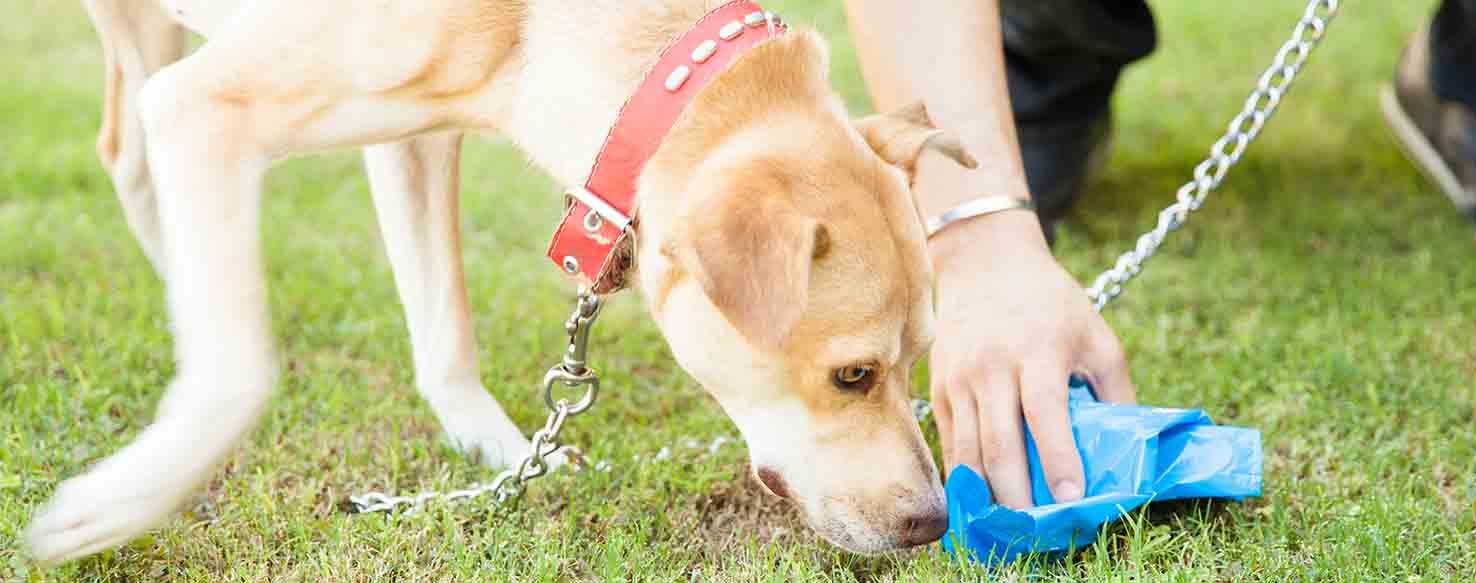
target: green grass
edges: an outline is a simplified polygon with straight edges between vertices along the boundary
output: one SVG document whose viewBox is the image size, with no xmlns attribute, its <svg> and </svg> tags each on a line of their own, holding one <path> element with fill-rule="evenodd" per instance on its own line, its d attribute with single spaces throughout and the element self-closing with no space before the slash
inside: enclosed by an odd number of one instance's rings
<svg viewBox="0 0 1476 583">
<path fill-rule="evenodd" d="M 0 580 L 674 580 L 924 580 L 985 578 L 986 572 L 952 562 L 935 545 L 914 553 L 868 559 L 817 542 L 785 507 L 762 498 L 745 478 L 742 446 L 707 454 L 678 446 L 670 461 L 637 463 L 665 445 L 735 433 L 711 400 L 679 370 L 633 296 L 618 297 L 597 333 L 595 358 L 609 382 L 596 410 L 571 422 L 566 436 L 614 469 L 542 479 L 517 510 L 458 507 L 397 520 L 348 516 L 337 509 L 346 495 L 364 489 L 447 489 L 489 477 L 441 442 L 433 415 L 412 389 L 408 341 L 357 158 L 341 155 L 289 162 L 271 173 L 265 214 L 273 315 L 287 372 L 262 423 L 189 511 L 127 547 L 45 572 L 27 561 L 15 540 L 30 514 L 60 482 L 125 444 L 146 425 L 173 367 L 160 285 L 133 242 L 91 146 L 99 115 L 101 75 L 97 43 L 77 2 L 0 1 L 0 122 Z M 1160 506 L 1106 529 L 1101 543 L 1063 563 L 1015 566 L 1002 580 L 1471 580 L 1476 570 L 1476 232 L 1402 160 L 1381 126 L 1374 91 L 1391 72 L 1404 37 L 1430 12 L 1431 0 L 1404 3 L 1352 2 L 1268 132 L 1189 228 L 1175 236 L 1109 315 L 1129 349 L 1143 402 L 1206 408 L 1222 422 L 1259 428 L 1265 436 L 1265 496 L 1239 504 L 1186 503 Z M 1129 72 L 1118 94 L 1115 155 L 1057 248 L 1064 263 L 1087 280 L 1146 227 L 1231 115 L 1301 9 L 1295 0 L 1250 0 L 1237 3 L 1159 2 L 1162 45 L 1154 57 Z M 522 426 L 532 429 L 544 415 L 532 383 L 558 352 L 570 292 L 540 253 L 559 204 L 552 185 L 499 140 L 473 142 L 464 165 L 465 246 L 485 382 Z M 817 24 L 834 42 L 835 83 L 859 111 L 866 103 L 838 4 L 781 3 L 789 20 Z"/>
</svg>

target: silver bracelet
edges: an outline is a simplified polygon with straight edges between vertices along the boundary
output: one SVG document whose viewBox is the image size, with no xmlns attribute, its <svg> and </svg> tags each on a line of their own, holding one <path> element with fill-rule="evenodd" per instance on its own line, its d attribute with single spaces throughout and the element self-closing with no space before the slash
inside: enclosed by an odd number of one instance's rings
<svg viewBox="0 0 1476 583">
<path fill-rule="evenodd" d="M 927 237 L 931 238 L 945 228 L 955 223 L 978 217 L 1011 210 L 1027 210 L 1033 212 L 1037 209 L 1033 200 L 1000 195 L 994 195 L 975 198 L 960 204 L 928 220 L 926 225 Z"/>
</svg>

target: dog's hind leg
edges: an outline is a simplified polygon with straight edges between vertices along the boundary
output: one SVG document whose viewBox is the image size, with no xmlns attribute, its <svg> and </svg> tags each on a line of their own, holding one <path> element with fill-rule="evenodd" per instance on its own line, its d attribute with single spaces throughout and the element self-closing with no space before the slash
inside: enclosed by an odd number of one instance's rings
<svg viewBox="0 0 1476 583">
<path fill-rule="evenodd" d="M 481 384 L 460 248 L 458 196 L 458 168 L 461 134 L 441 133 L 365 148 L 365 159 L 378 218 L 409 327 L 417 385 L 457 448 L 491 466 L 503 466 L 517 461 L 531 445 Z"/>
<path fill-rule="evenodd" d="M 162 270 L 162 243 L 153 183 L 147 165 L 143 130 L 138 109 L 138 94 L 146 80 L 159 69 L 179 59 L 185 52 L 185 29 L 176 23 L 160 6 L 157 0 L 86 0 L 85 5 L 102 43 L 105 63 L 105 88 L 103 98 L 103 118 L 96 145 L 98 156 L 111 178 L 128 224 L 145 254 L 157 270 Z"/>
</svg>

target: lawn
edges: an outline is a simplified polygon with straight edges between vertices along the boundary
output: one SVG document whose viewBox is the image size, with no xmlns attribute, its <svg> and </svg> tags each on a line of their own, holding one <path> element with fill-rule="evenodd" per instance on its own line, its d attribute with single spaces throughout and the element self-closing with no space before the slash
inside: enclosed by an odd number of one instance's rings
<svg viewBox="0 0 1476 583">
<path fill-rule="evenodd" d="M 16 540 L 29 516 L 59 483 L 122 446 L 146 426 L 173 368 L 161 286 L 131 237 L 93 150 L 102 81 L 99 46 L 78 2 L 0 2 L 0 152 L 0 580 L 552 581 L 557 580 L 974 580 L 989 574 L 950 560 L 937 545 L 881 558 L 852 555 L 819 542 L 784 505 L 766 499 L 746 478 L 743 446 L 694 447 L 737 432 L 700 388 L 679 370 L 633 294 L 617 296 L 595 335 L 595 361 L 608 381 L 598 407 L 571 422 L 564 435 L 611 469 L 544 478 L 513 510 L 461 505 L 394 520 L 346 515 L 339 507 L 347 495 L 366 489 L 450 489 L 491 476 L 447 447 L 427 406 L 414 393 L 406 332 L 357 156 L 343 154 L 292 161 L 270 174 L 265 226 L 273 315 L 286 373 L 259 427 L 186 513 L 122 549 L 46 571 L 28 562 Z M 1433 2 L 1351 2 L 1265 136 L 1191 224 L 1171 240 L 1108 315 L 1128 347 L 1142 402 L 1205 408 L 1221 422 L 1259 428 L 1265 436 L 1265 495 L 1243 503 L 1183 503 L 1156 507 L 1106 529 L 1101 543 L 1067 561 L 1017 566 L 1000 575 L 1005 580 L 1472 580 L 1476 569 L 1476 230 L 1401 158 L 1382 126 L 1375 99 L 1407 34 L 1421 24 Z M 1146 228 L 1230 117 L 1302 8 L 1293 0 L 1158 3 L 1161 50 L 1126 76 L 1117 98 L 1114 155 L 1056 248 L 1064 264 L 1087 281 Z M 560 204 L 552 184 L 496 138 L 473 141 L 464 162 L 464 240 L 485 384 L 526 429 L 543 422 L 534 381 L 559 353 L 569 287 L 540 254 Z M 868 108 L 838 2 L 774 2 L 790 21 L 816 25 L 834 42 L 834 81 L 858 113 Z"/>
</svg>

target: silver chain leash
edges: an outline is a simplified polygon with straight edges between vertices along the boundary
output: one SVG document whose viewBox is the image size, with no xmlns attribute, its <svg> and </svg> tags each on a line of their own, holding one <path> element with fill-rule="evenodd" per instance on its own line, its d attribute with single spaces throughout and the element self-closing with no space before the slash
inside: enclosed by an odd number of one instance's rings
<svg viewBox="0 0 1476 583">
<path fill-rule="evenodd" d="M 445 493 L 429 491 L 414 495 L 394 496 L 376 491 L 349 497 L 352 513 L 398 512 L 413 513 L 432 501 L 449 502 L 472 499 L 491 493 L 496 504 L 500 505 L 523 496 L 527 482 L 546 474 L 549 469 L 547 458 L 562 447 L 557 439 L 567 420 L 589 409 L 597 397 L 600 383 L 598 375 L 587 363 L 588 340 L 591 329 L 600 311 L 602 298 L 585 288 L 580 289 L 576 306 L 564 327 L 570 339 L 561 362 L 551 367 L 543 377 L 542 386 L 543 400 L 550 411 L 544 426 L 533 434 L 530 451 L 519 463 L 500 473 L 491 482 Z M 556 390 L 561 387 L 566 388 L 584 387 L 584 393 L 574 404 L 556 395 Z"/>
<path fill-rule="evenodd" d="M 1231 167 L 1236 164 L 1273 114 L 1313 50 L 1323 38 L 1327 27 L 1339 9 L 1340 0 L 1311 0 L 1293 30 L 1291 38 L 1282 45 L 1273 62 L 1259 78 L 1257 86 L 1247 99 L 1241 112 L 1232 119 L 1225 134 L 1211 146 L 1209 156 L 1194 168 L 1194 178 L 1178 189 L 1175 202 L 1160 212 L 1156 227 L 1138 238 L 1134 248 L 1122 254 L 1111 268 L 1102 273 L 1086 291 L 1098 311 L 1123 292 L 1123 285 L 1141 272 L 1143 263 L 1153 256 L 1169 233 L 1181 227 L 1189 214 L 1202 206 L 1208 194 L 1220 185 Z"/>
</svg>

